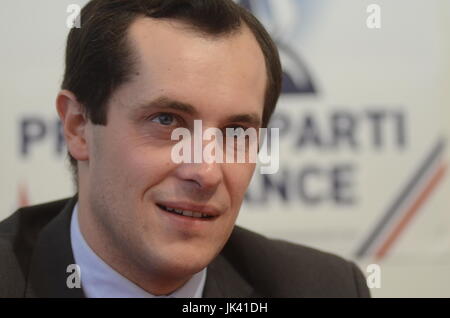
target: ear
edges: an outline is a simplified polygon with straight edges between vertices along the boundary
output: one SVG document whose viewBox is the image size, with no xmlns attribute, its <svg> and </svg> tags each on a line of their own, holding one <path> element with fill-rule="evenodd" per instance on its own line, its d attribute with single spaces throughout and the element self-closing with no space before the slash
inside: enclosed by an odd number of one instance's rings
<svg viewBox="0 0 450 318">
<path fill-rule="evenodd" d="M 75 95 L 71 92 L 67 90 L 62 90 L 58 95 L 56 101 L 56 108 L 62 123 L 65 140 L 69 152 L 77 161 L 85 161 L 89 159 L 88 145 L 86 141 L 86 126 L 88 121 L 85 115 L 83 106 L 78 101 Z"/>
</svg>

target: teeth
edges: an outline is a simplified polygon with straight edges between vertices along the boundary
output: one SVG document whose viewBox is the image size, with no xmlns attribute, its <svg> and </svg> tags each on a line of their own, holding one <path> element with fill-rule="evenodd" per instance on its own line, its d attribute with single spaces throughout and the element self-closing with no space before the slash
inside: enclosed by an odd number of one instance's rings
<svg viewBox="0 0 450 318">
<path fill-rule="evenodd" d="M 185 216 L 193 217 L 191 216 L 193 216 L 193 212 L 191 211 L 184 211 L 181 213 Z"/>
<path fill-rule="evenodd" d="M 164 206 L 163 207 L 164 209 L 170 212 L 176 213 L 177 214 L 186 216 L 190 217 L 199 218 L 206 218 L 211 217 L 207 214 L 191 211 L 186 210 L 176 209 Z"/>
</svg>

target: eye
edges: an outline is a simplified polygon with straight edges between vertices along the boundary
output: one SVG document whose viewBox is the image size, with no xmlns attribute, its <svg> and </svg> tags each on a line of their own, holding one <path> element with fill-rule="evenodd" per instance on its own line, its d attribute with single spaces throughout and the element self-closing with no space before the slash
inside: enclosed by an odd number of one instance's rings
<svg viewBox="0 0 450 318">
<path fill-rule="evenodd" d="M 225 135 L 228 137 L 238 137 L 242 136 L 247 128 L 247 127 L 240 126 L 238 125 L 234 125 L 236 126 L 231 126 L 226 128 L 225 131 Z"/>
<path fill-rule="evenodd" d="M 160 124 L 164 126 L 169 126 L 173 124 L 176 120 L 174 115 L 167 113 L 161 113 L 151 119 L 152 122 L 155 122 Z"/>
</svg>

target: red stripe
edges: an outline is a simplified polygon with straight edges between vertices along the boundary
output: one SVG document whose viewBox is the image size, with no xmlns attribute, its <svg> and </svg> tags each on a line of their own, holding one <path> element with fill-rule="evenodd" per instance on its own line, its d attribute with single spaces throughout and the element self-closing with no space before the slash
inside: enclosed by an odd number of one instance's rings
<svg viewBox="0 0 450 318">
<path fill-rule="evenodd" d="M 442 163 L 437 170 L 424 189 L 413 203 L 409 208 L 403 217 L 391 233 L 385 242 L 375 254 L 375 259 L 380 260 L 384 257 L 393 244 L 409 222 L 428 198 L 433 190 L 445 174 L 447 168 L 447 164 Z"/>
<path fill-rule="evenodd" d="M 27 185 L 26 183 L 23 183 L 19 185 L 18 194 L 18 206 L 19 208 L 28 206 L 29 204 L 28 192 Z"/>
</svg>

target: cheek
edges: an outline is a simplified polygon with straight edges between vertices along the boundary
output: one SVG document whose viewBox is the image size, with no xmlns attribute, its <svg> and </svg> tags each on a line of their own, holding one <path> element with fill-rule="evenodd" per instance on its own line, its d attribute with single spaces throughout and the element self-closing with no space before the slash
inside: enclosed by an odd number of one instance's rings
<svg viewBox="0 0 450 318">
<path fill-rule="evenodd" d="M 167 174 L 171 170 L 173 165 L 170 158 L 171 147 L 153 147 L 148 144 L 143 144 L 129 138 L 123 138 L 122 140 L 118 140 L 106 146 L 105 143 L 97 152 L 96 159 L 92 167 L 97 173 L 97 177 L 104 180 L 106 178 L 108 183 L 115 183 L 117 187 L 121 187 L 125 192 L 136 191 L 144 191 L 148 188 L 160 182 Z"/>
<path fill-rule="evenodd" d="M 128 182 L 126 183 L 130 183 L 130 187 L 134 187 L 138 186 L 143 188 L 141 190 L 145 190 L 162 182 L 172 169 L 173 165 L 170 159 L 170 151 L 163 148 L 138 148 L 129 151 L 129 152 L 121 158 L 125 164 L 123 171 Z"/>
<path fill-rule="evenodd" d="M 234 163 L 232 164 L 226 164 L 224 173 L 227 177 L 228 188 L 230 189 L 230 196 L 234 205 L 241 205 L 245 193 L 247 189 L 252 177 L 255 170 L 256 164 L 249 164 L 251 163 L 241 164 Z"/>
</svg>

